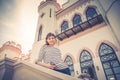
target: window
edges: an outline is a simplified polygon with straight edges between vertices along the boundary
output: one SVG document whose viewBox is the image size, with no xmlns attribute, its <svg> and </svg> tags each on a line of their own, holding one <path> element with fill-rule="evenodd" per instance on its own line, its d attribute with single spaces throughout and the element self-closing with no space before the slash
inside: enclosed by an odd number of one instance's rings
<svg viewBox="0 0 120 80">
<path fill-rule="evenodd" d="M 73 19 L 73 26 L 76 26 L 82 23 L 81 16 L 77 14 L 76 14 Z"/>
<path fill-rule="evenodd" d="M 42 25 L 39 30 L 38 37 L 38 41 L 42 40 L 41 39 L 42 33 Z"/>
<path fill-rule="evenodd" d="M 75 72 L 74 74 L 74 68 L 72 58 L 69 56 L 67 56 L 65 60 L 65 61 L 68 65 L 72 76 L 74 76 Z"/>
<path fill-rule="evenodd" d="M 88 7 L 88 8 L 86 12 L 86 17 L 88 21 L 90 19 L 97 16 L 98 15 L 95 9 L 96 8 Z"/>
<path fill-rule="evenodd" d="M 63 32 L 67 30 L 68 28 L 68 22 L 66 21 L 64 21 L 61 26 L 61 32 Z"/>
<path fill-rule="evenodd" d="M 42 19 L 45 14 L 46 13 L 44 13 L 43 12 L 40 16 Z"/>
<path fill-rule="evenodd" d="M 106 76 L 107 80 L 110 80 L 110 78 L 115 78 L 115 80 L 119 80 L 120 78 L 120 64 L 116 55 L 115 52 L 112 47 L 104 43 L 103 42 L 100 46 L 99 50 L 99 54 L 103 68 Z"/>
<path fill-rule="evenodd" d="M 50 13 L 49 17 L 51 17 L 52 11 L 52 9 L 50 9 Z"/>
<path fill-rule="evenodd" d="M 86 73 L 89 74 L 92 79 L 97 80 L 96 72 L 94 66 L 92 58 L 89 52 L 85 50 L 82 51 L 79 61 L 80 60 L 81 71 L 82 73 Z"/>
</svg>

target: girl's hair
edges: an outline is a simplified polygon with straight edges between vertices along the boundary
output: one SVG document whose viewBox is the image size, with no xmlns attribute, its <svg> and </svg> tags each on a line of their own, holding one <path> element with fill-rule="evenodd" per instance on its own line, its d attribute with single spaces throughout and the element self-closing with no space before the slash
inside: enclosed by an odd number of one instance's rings
<svg viewBox="0 0 120 80">
<path fill-rule="evenodd" d="M 49 45 L 49 42 L 48 44 L 47 39 L 51 36 L 55 37 L 56 39 L 56 36 L 52 33 L 48 33 L 46 37 L 46 45 Z"/>
</svg>

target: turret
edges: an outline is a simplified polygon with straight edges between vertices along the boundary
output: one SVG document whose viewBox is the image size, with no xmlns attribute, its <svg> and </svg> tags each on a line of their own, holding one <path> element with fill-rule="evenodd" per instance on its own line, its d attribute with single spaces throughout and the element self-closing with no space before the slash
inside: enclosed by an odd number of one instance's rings
<svg viewBox="0 0 120 80">
<path fill-rule="evenodd" d="M 9 57 L 7 58 L 15 59 L 16 57 L 20 57 L 18 56 L 22 53 L 21 49 L 21 45 L 19 44 L 14 43 L 16 42 L 11 41 L 7 41 L 7 42 L 3 44 L 3 45 L 0 49 L 0 58 Z"/>
<path fill-rule="evenodd" d="M 35 39 L 35 42 L 45 38 L 46 34 L 49 32 L 53 32 L 53 34 L 55 30 L 54 30 L 56 27 L 56 11 L 60 10 L 60 6 L 57 2 L 56 0 L 45 0 L 47 1 L 42 1 L 38 7 L 38 12 L 39 14 L 37 27 Z"/>
<path fill-rule="evenodd" d="M 41 45 L 42 47 L 45 43 L 45 38 L 48 32 L 49 33 L 50 32 L 55 33 L 55 31 L 57 26 L 56 23 L 57 25 L 56 18 L 56 12 L 60 10 L 61 9 L 59 4 L 58 4 L 56 0 L 45 0 L 47 1 L 42 1 L 38 7 L 38 14 L 39 14 L 38 18 L 38 22 L 36 30 L 35 38 L 34 43 L 32 49 L 32 61 L 35 62 L 35 61 L 38 57 L 39 52 Z"/>
</svg>

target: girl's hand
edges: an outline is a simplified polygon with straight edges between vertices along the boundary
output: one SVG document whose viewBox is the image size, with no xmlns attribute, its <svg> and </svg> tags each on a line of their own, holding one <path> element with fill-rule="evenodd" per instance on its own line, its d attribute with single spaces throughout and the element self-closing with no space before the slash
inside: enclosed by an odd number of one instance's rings
<svg viewBox="0 0 120 80">
<path fill-rule="evenodd" d="M 37 64 L 50 69 L 55 69 L 56 66 L 52 64 L 48 64 L 41 62 L 37 62 Z"/>
<path fill-rule="evenodd" d="M 55 67 L 57 66 L 53 65 L 50 64 L 49 68 L 51 69 L 55 69 Z"/>
</svg>

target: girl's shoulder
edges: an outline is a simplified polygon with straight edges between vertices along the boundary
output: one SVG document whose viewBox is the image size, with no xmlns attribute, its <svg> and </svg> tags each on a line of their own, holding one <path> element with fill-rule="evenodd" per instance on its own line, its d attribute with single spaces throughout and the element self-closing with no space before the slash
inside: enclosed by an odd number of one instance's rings
<svg viewBox="0 0 120 80">
<path fill-rule="evenodd" d="M 45 44 L 44 45 L 43 44 L 41 48 L 44 48 L 48 46 Z"/>
<path fill-rule="evenodd" d="M 54 47 L 54 50 L 56 50 L 60 52 L 60 49 L 56 47 Z"/>
<path fill-rule="evenodd" d="M 46 49 L 48 47 L 45 43 L 41 48 L 42 49 Z"/>
</svg>

